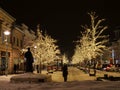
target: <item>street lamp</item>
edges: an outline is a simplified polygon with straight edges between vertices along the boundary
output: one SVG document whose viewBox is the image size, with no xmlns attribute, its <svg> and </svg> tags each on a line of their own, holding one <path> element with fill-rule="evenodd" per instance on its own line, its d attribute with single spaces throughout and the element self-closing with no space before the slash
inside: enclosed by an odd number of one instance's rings
<svg viewBox="0 0 120 90">
<path fill-rule="evenodd" d="M 6 76 L 8 73 L 8 36 L 10 35 L 10 31 L 6 30 L 5 32 L 4 30 L 4 34 L 6 37 L 5 36 L 6 48 L 6 61 L 5 68 Z"/>
</svg>

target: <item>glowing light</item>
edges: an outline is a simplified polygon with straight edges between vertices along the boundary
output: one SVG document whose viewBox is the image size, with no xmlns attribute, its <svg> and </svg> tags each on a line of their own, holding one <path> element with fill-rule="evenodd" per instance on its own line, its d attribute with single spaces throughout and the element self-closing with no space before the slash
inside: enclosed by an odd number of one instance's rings
<svg viewBox="0 0 120 90">
<path fill-rule="evenodd" d="M 38 46 L 34 46 L 35 50 L 37 47 Z"/>
<path fill-rule="evenodd" d="M 8 30 L 3 33 L 8 36 L 9 34 L 10 36 L 10 30 L 9 32 Z"/>
</svg>

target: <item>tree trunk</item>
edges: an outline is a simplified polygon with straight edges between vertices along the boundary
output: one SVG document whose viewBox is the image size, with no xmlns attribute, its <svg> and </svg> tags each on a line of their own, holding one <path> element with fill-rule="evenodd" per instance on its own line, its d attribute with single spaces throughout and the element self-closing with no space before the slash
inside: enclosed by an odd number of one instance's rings
<svg viewBox="0 0 120 90">
<path fill-rule="evenodd" d="M 91 74 L 89 69 L 89 76 L 96 76 L 96 61 L 94 59 L 93 62 L 94 63 L 93 66 L 94 64 L 93 69 L 94 73 Z M 89 68 L 90 68 L 90 67 L 89 66 Z"/>
<path fill-rule="evenodd" d="M 94 59 L 94 74 L 96 77 L 96 61 Z"/>
</svg>

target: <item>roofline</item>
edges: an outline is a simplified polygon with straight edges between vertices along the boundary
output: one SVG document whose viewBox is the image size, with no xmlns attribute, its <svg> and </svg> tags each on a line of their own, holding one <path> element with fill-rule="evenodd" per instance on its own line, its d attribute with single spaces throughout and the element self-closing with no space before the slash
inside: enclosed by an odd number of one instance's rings
<svg viewBox="0 0 120 90">
<path fill-rule="evenodd" d="M 12 19 L 15 21 L 17 20 L 3 9 L 0 7 L 0 10 L 6 14 Z"/>
</svg>

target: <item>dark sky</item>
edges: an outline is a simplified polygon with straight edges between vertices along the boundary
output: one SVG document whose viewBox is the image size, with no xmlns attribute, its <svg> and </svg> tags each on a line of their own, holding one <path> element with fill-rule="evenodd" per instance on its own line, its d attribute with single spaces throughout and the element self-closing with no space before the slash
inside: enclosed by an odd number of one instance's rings
<svg viewBox="0 0 120 90">
<path fill-rule="evenodd" d="M 44 31 L 46 30 L 49 35 L 58 40 L 58 45 L 62 48 L 64 48 L 61 50 L 69 51 L 69 52 L 73 50 L 73 45 L 72 41 L 73 41 L 77 40 L 79 35 L 80 35 L 81 25 L 89 24 L 90 23 L 90 19 L 87 13 L 88 12 L 95 11 L 97 15 L 101 18 L 105 18 L 106 19 L 105 24 L 109 27 L 109 32 L 111 30 L 110 28 L 112 28 L 119 25 L 120 17 L 120 13 L 119 0 L 0 0 L 0 6 L 5 10 L 11 15 L 15 18 L 17 19 L 17 23 L 24 23 L 34 30 L 36 28 L 37 24 L 41 24 L 42 30 Z"/>
</svg>

